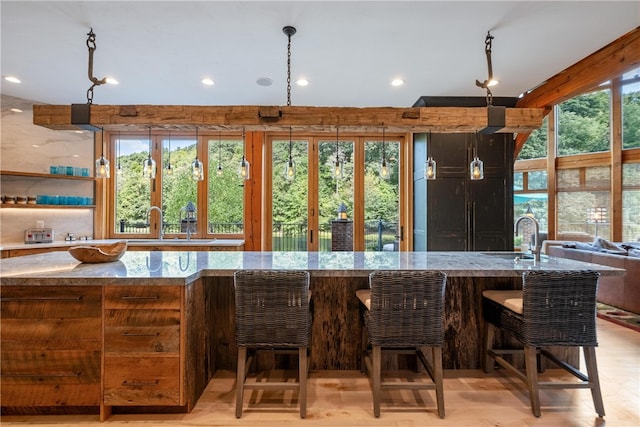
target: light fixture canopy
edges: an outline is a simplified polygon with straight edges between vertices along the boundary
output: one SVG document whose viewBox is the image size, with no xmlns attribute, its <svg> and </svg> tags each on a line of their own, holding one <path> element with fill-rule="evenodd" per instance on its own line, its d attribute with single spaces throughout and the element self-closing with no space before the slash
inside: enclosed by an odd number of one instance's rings
<svg viewBox="0 0 640 427">
<path fill-rule="evenodd" d="M 95 165 L 95 174 L 96 178 L 105 179 L 110 177 L 110 165 L 109 160 L 104 157 L 104 129 L 101 129 L 101 153 L 100 157 L 96 160 Z M 95 138 L 95 132 L 94 135 Z"/>
<path fill-rule="evenodd" d="M 199 140 L 198 131 L 198 127 L 196 127 L 196 155 L 194 160 L 191 164 L 191 179 L 195 181 L 204 181 L 204 170 L 203 163 L 199 159 L 197 153 Z"/>
<path fill-rule="evenodd" d="M 483 161 L 478 158 L 477 151 L 477 145 L 478 133 L 476 132 L 474 139 L 473 149 L 473 153 L 474 157 L 470 164 L 470 180 L 481 180 L 484 178 Z"/>
<path fill-rule="evenodd" d="M 143 161 L 143 177 L 151 179 L 155 179 L 156 175 L 156 162 L 151 156 L 152 146 L 151 127 L 149 127 L 149 141 L 148 158 Z"/>
<path fill-rule="evenodd" d="M 242 136 L 243 146 L 243 155 L 239 165 L 238 173 L 241 179 L 246 180 L 250 180 L 250 162 L 245 158 L 244 149 L 246 143 L 245 136 L 245 129 L 243 128 Z"/>
</svg>

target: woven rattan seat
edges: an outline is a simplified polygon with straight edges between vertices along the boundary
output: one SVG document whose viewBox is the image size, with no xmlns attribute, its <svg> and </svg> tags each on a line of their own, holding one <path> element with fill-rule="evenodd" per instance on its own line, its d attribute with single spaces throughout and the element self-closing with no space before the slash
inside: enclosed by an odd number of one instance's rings
<svg viewBox="0 0 640 427">
<path fill-rule="evenodd" d="M 236 417 L 240 418 L 242 414 L 244 389 L 289 389 L 298 390 L 298 397 L 301 418 L 306 417 L 306 387 L 308 367 L 307 351 L 310 343 L 311 321 L 309 283 L 309 275 L 308 271 L 284 270 L 242 270 L 234 273 L 234 280 L 236 311 L 236 342 L 238 349 L 236 404 Z M 275 381 L 261 382 L 246 382 L 247 374 L 254 358 L 253 352 L 247 350 L 264 350 L 275 351 L 284 349 L 298 354 L 298 382 Z"/>
<path fill-rule="evenodd" d="M 598 376 L 595 349 L 597 345 L 596 328 L 596 296 L 599 273 L 594 271 L 532 271 L 523 273 L 522 279 L 523 291 L 483 291 L 483 313 L 485 321 L 485 372 L 492 372 L 495 362 L 518 376 L 528 387 L 532 411 L 537 418 L 541 415 L 539 393 L 539 388 L 590 388 L 596 411 L 599 416 L 605 416 Z M 538 382 L 538 359 L 540 355 L 553 362 L 576 377 L 580 381 L 566 381 Z M 570 364 L 560 360 L 548 351 L 548 346 L 567 346 L 582 347 L 587 371 L 586 375 Z M 502 330 L 523 344 L 523 350 L 493 349 L 493 343 L 496 329 Z M 525 374 L 502 356 L 518 351 L 524 352 L 525 366 Z M 522 299 L 522 312 L 520 313 L 506 307 L 503 301 L 511 301 L 509 305 L 514 306 L 513 301 L 518 297 Z"/>
<path fill-rule="evenodd" d="M 370 290 L 358 290 L 357 295 L 362 303 L 367 335 L 363 340 L 371 344 L 370 352 L 367 347 L 363 356 L 369 374 L 372 378 L 372 387 L 375 417 L 380 417 L 381 390 L 398 389 L 424 389 L 436 391 L 438 414 L 442 419 L 445 415 L 443 389 L 442 349 L 444 338 L 444 322 L 443 313 L 446 276 L 443 272 L 425 271 L 377 271 L 370 274 L 369 279 Z M 416 355 L 431 378 L 428 382 L 411 378 L 406 381 L 382 381 L 381 353 L 406 353 L 407 350 Z"/>
</svg>

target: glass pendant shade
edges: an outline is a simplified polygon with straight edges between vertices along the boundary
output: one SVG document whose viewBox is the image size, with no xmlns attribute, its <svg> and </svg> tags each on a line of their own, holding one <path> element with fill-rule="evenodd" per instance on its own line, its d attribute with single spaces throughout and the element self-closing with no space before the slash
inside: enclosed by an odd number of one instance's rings
<svg viewBox="0 0 640 427">
<path fill-rule="evenodd" d="M 483 167 L 483 163 L 476 155 L 473 160 L 470 164 L 470 179 L 473 180 L 481 180 L 484 178 Z"/>
<path fill-rule="evenodd" d="M 333 174 L 334 179 L 342 179 L 343 177 L 343 162 L 337 158 L 336 159 L 333 169 Z"/>
<path fill-rule="evenodd" d="M 389 178 L 390 174 L 389 166 L 385 158 L 383 156 L 383 158 L 380 165 L 380 178 L 385 179 L 385 180 Z"/>
<path fill-rule="evenodd" d="M 223 168 L 221 163 L 218 163 L 216 171 L 217 176 L 219 176 L 219 177 L 223 176 Z"/>
<path fill-rule="evenodd" d="M 96 178 L 109 178 L 110 176 L 110 164 L 108 160 L 102 155 L 97 159 L 95 163 L 96 167 L 95 170 L 95 174 Z"/>
<path fill-rule="evenodd" d="M 122 174 L 122 167 L 120 162 L 119 161 L 116 168 L 117 170 L 117 174 L 120 175 Z"/>
<path fill-rule="evenodd" d="M 191 176 L 192 180 L 196 181 L 200 181 L 204 180 L 204 170 L 202 162 L 196 157 L 194 161 L 191 164 Z"/>
<path fill-rule="evenodd" d="M 173 168 L 170 162 L 168 162 L 165 167 L 165 171 L 167 175 L 172 175 L 173 173 Z"/>
<path fill-rule="evenodd" d="M 285 168 L 284 177 L 285 179 L 290 181 L 294 179 L 296 174 L 296 166 L 294 161 L 290 158 L 289 159 L 285 164 Z"/>
<path fill-rule="evenodd" d="M 436 179 L 436 161 L 431 157 L 429 157 L 425 162 L 425 166 L 424 171 L 425 179 L 429 180 L 433 180 Z"/>
<path fill-rule="evenodd" d="M 250 163 L 243 157 L 239 165 L 238 173 L 240 177 L 244 180 L 249 180 L 250 178 Z"/>
<path fill-rule="evenodd" d="M 156 173 L 156 162 L 150 157 L 149 157 L 143 161 L 143 177 L 149 178 L 150 179 L 155 179 Z"/>
</svg>

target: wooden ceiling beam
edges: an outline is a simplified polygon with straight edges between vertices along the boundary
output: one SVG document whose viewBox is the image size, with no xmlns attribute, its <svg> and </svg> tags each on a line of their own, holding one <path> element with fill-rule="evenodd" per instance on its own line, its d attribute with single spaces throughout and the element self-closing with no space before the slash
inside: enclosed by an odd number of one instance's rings
<svg viewBox="0 0 640 427">
<path fill-rule="evenodd" d="M 360 108 L 350 107 L 258 106 L 230 106 L 104 105 L 86 104 L 90 111 L 87 124 L 110 131 L 161 129 L 182 130 L 205 129 L 216 130 L 267 130 L 288 131 L 290 127 L 297 131 L 335 131 L 336 127 L 345 132 L 380 132 L 383 126 L 389 132 L 415 132 L 462 133 L 480 131 L 488 126 L 488 107 L 413 107 L 409 108 L 377 107 Z M 33 124 L 56 130 L 76 130 L 81 128 L 72 117 L 72 107 L 68 105 L 33 105 Z M 497 132 L 504 133 L 530 132 L 541 127 L 544 110 L 537 108 L 505 108 L 505 127 Z"/>
<path fill-rule="evenodd" d="M 578 95 L 594 90 L 602 83 L 620 76 L 624 73 L 636 67 L 640 67 L 640 27 L 637 27 L 604 47 L 552 77 L 525 95 L 515 105 L 520 108 L 545 108 L 545 116 L 552 110 L 553 106 L 561 103 Z M 515 155 L 517 156 L 529 136 L 529 133 L 523 133 L 516 136 Z"/>
</svg>

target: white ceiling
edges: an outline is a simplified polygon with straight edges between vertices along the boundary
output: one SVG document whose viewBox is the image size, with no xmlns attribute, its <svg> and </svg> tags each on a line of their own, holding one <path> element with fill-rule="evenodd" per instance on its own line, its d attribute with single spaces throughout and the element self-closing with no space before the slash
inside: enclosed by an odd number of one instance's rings
<svg viewBox="0 0 640 427">
<path fill-rule="evenodd" d="M 493 96 L 518 96 L 640 25 L 640 1 L 631 1 L 199 1 L 1 1 L 1 76 L 16 75 L 23 83 L 13 84 L 2 80 L 1 94 L 43 103 L 56 104 L 85 103 L 89 86 L 87 36 L 91 26 L 96 34 L 94 77 L 115 77 L 120 84 L 95 87 L 94 104 L 231 105 L 287 105 L 287 37 L 281 29 L 288 24 L 298 28 L 292 39 L 291 74 L 294 81 L 303 76 L 311 82 L 307 87 L 291 86 L 292 106 L 410 107 L 421 96 L 485 96 L 485 91 L 474 84 L 487 78 L 487 67 L 484 50 L 487 30 L 493 35 L 493 71 L 500 84 L 493 89 Z M 268 87 L 257 85 L 256 80 L 267 76 L 274 83 Z M 391 87 L 390 80 L 401 77 L 406 83 L 400 87 Z M 213 87 L 201 84 L 203 76 L 215 80 Z"/>
</svg>

